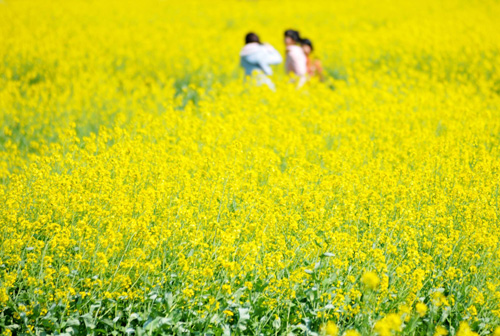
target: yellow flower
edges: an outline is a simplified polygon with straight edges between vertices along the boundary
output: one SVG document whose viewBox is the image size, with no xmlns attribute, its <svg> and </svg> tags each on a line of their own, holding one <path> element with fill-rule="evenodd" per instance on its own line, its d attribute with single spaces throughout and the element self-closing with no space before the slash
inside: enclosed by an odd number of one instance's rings
<svg viewBox="0 0 500 336">
<path fill-rule="evenodd" d="M 365 287 L 366 287 L 373 290 L 377 289 L 377 288 L 380 283 L 380 279 L 376 273 L 372 271 L 371 271 L 364 273 L 362 277 L 361 276 L 361 281 Z"/>
<path fill-rule="evenodd" d="M 344 336 L 361 336 L 361 335 L 357 330 L 351 329 L 346 331 L 345 331 L 343 335 Z"/>
<path fill-rule="evenodd" d="M 335 7 L 322 0 L 296 1 L 284 11 L 280 1 L 118 1 L 0 1 L 0 103 L 0 307 L 21 307 L 12 315 L 21 321 L 14 334 L 36 334 L 29 329 L 54 306 L 65 306 L 66 316 L 84 316 L 100 302 L 100 313 L 130 306 L 140 315 L 156 303 L 189 318 L 193 335 L 209 328 L 216 334 L 224 333 L 217 315 L 240 321 L 227 326 L 231 332 L 242 333 L 251 312 L 254 321 L 270 320 L 278 335 L 291 323 L 370 320 L 371 334 L 396 335 L 407 320 L 444 314 L 460 334 L 475 334 L 468 326 L 456 327 L 465 315 L 474 331 L 485 336 L 500 319 L 500 282 L 491 272 L 500 268 L 498 194 L 498 174 L 500 170 L 500 57 L 498 40 L 500 1 L 421 0 L 417 7 L 409 1 L 355 1 L 337 1 Z M 323 82 L 309 76 L 300 91 L 290 82 L 283 66 L 273 66 L 273 75 L 256 74 L 244 79 L 235 59 L 241 54 L 243 27 L 258 27 L 260 38 L 282 50 L 282 22 L 296 22 L 298 16 L 315 22 L 300 32 L 318 39 L 311 66 L 320 69 L 315 54 L 324 62 Z M 289 309 L 289 302 L 304 301 L 312 293 L 320 310 Z M 328 322 L 321 331 L 340 334 L 333 322 Z M 176 46 L 164 42 L 166 36 L 183 36 Z M 430 326 L 430 331 L 443 334 L 446 330 Z M 206 317 L 206 323 L 195 323 L 195 317 Z M 260 84 L 274 82 L 275 90 Z"/>
<path fill-rule="evenodd" d="M 392 332 L 397 331 L 401 331 L 402 323 L 401 317 L 397 314 L 393 313 L 389 314 L 377 322 L 376 323 L 374 327 L 375 332 L 382 336 L 388 336 L 392 334 Z"/>
<path fill-rule="evenodd" d="M 422 317 L 426 315 L 428 309 L 426 305 L 423 303 L 420 302 L 416 304 L 416 310 L 419 316 Z"/>
<path fill-rule="evenodd" d="M 325 324 L 327 325 L 323 325 L 322 330 L 322 335 L 327 336 L 337 336 L 338 334 L 338 327 L 333 321 L 329 321 Z"/>
<path fill-rule="evenodd" d="M 225 284 L 223 285 L 222 286 L 222 291 L 226 293 L 231 293 L 231 286 L 229 284 Z"/>
<path fill-rule="evenodd" d="M 445 328 L 441 326 L 437 326 L 435 329 L 434 336 L 445 336 L 449 333 L 448 332 Z"/>
<path fill-rule="evenodd" d="M 9 298 L 7 290 L 4 288 L 0 288 L 0 303 L 4 303 L 8 302 Z"/>
<path fill-rule="evenodd" d="M 459 326 L 459 327 L 458 331 L 456 335 L 459 336 L 478 336 L 478 334 L 472 331 L 468 323 L 464 321 L 462 321 Z"/>
<path fill-rule="evenodd" d="M 188 298 L 190 298 L 194 296 L 194 292 L 193 290 L 189 288 L 184 288 L 186 289 L 182 290 L 183 294 Z"/>
</svg>

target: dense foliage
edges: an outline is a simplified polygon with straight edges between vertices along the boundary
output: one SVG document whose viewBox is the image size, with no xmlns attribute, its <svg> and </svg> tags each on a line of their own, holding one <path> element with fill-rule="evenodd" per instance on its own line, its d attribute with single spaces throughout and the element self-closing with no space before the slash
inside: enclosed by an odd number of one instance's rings
<svg viewBox="0 0 500 336">
<path fill-rule="evenodd" d="M 500 335 L 500 214 L 500 72 L 500 3 L 496 1 L 291 1 L 74 1 L 0 1 L 0 332 L 26 334 L 284 335 L 392 335 Z M 292 26 L 313 40 L 328 77 L 323 84 L 313 79 L 298 91 L 279 66 L 275 72 L 276 91 L 243 82 L 237 56 L 245 33 L 251 29 L 278 48 L 283 48 L 282 32 Z"/>
</svg>

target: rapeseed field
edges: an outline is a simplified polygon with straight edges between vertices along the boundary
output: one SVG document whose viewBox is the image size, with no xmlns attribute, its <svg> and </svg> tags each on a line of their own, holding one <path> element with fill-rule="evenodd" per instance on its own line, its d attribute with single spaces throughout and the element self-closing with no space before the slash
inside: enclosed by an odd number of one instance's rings
<svg viewBox="0 0 500 336">
<path fill-rule="evenodd" d="M 0 332 L 4 335 L 454 335 L 500 335 L 500 206 L 500 3 L 496 1 L 427 0 L 417 1 L 222 1 L 37 1 L 4 0 L 0 2 Z M 300 89 L 290 82 L 282 64 L 274 68 L 275 91 L 244 81 L 238 55 L 247 32 L 252 31 L 284 53 L 283 30 L 294 28 L 315 42 L 314 54 L 323 63 L 325 81 L 310 80 Z"/>
</svg>

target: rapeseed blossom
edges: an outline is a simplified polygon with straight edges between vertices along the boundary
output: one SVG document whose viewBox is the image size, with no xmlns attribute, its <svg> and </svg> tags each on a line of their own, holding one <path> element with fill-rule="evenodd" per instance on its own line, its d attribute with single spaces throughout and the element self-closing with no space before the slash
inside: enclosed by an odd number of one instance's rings
<svg viewBox="0 0 500 336">
<path fill-rule="evenodd" d="M 464 321 L 462 322 L 461 322 L 458 330 L 456 335 L 459 336 L 477 336 L 478 334 L 472 331 L 470 328 L 469 324 L 465 321 Z"/>
<path fill-rule="evenodd" d="M 448 332 L 444 327 L 440 326 L 436 326 L 434 333 L 434 336 L 444 336 L 448 335 Z"/>
<path fill-rule="evenodd" d="M 381 336 L 387 336 L 392 335 L 393 332 L 401 331 L 401 327 L 402 323 L 401 317 L 398 314 L 392 313 L 386 316 L 380 320 L 376 322 L 375 326 L 374 327 L 374 331 Z"/>
<path fill-rule="evenodd" d="M 426 305 L 423 303 L 420 302 L 416 304 L 416 310 L 419 316 L 422 317 L 426 315 L 428 309 Z"/>
<path fill-rule="evenodd" d="M 376 273 L 372 271 L 371 271 L 364 273 L 362 277 L 361 278 L 361 282 L 368 288 L 374 290 L 378 287 L 380 283 L 380 279 Z"/>
<path fill-rule="evenodd" d="M 345 331 L 343 335 L 344 336 L 361 336 L 361 334 L 356 330 L 351 329 L 346 331 Z"/>
<path fill-rule="evenodd" d="M 232 334 L 320 334 L 322 330 L 341 335 L 444 334 L 498 334 L 500 321 L 500 229 L 499 224 L 500 122 L 499 22 L 500 3 L 490 0 L 478 2 L 434 1 L 405 2 L 388 0 L 351 2 L 295 1 L 289 7 L 280 2 L 212 1 L 209 5 L 199 1 L 7 1 L 0 2 L 0 193 L 0 330 L 5 334 Z M 237 59 L 244 35 L 251 29 L 284 53 L 282 33 L 293 27 L 314 41 L 316 55 L 324 67 L 326 81 L 309 80 L 299 91 L 279 66 L 274 69 L 275 92 L 245 81 Z"/>
<path fill-rule="evenodd" d="M 323 335 L 328 336 L 337 336 L 339 331 L 338 328 L 338 326 L 332 321 L 328 321 L 323 327 Z"/>
</svg>

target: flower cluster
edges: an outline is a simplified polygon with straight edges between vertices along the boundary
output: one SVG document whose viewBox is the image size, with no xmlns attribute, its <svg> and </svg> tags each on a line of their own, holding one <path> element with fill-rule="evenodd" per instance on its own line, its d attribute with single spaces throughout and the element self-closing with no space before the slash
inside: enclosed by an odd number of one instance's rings
<svg viewBox="0 0 500 336">
<path fill-rule="evenodd" d="M 332 3 L 318 0 L 297 3 L 240 1 L 87 1 L 6 1 L 0 2 L 0 242 L 0 330 L 7 334 L 194 334 L 217 335 L 241 334 L 416 335 L 499 335 L 500 313 L 500 71 L 498 2 L 422 1 L 415 3 L 388 0 Z M 310 81 L 298 91 L 281 68 L 275 71 L 276 92 L 243 81 L 237 55 L 248 28 L 276 46 L 282 45 L 282 31 L 292 25 L 306 27 L 327 74 L 325 82 Z"/>
</svg>

